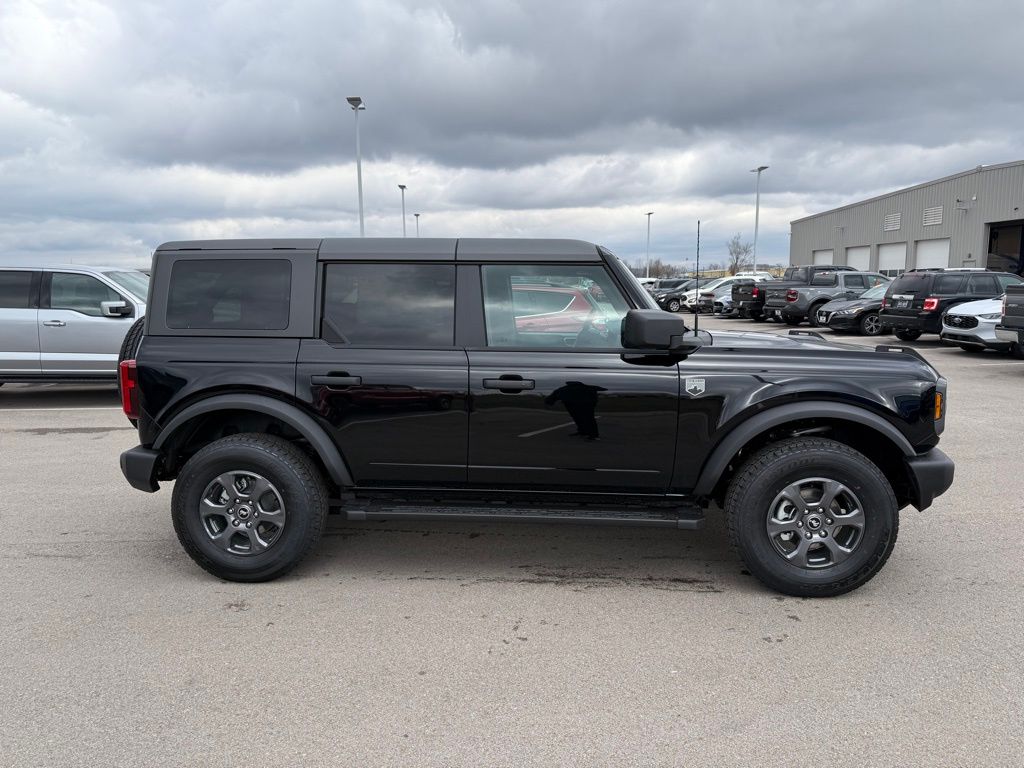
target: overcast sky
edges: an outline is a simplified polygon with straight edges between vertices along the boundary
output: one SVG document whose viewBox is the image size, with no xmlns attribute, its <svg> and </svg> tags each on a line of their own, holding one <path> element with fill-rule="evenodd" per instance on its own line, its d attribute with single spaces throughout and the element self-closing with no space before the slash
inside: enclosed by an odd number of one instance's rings
<svg viewBox="0 0 1024 768">
<path fill-rule="evenodd" d="M 787 261 L 789 221 L 857 199 L 976 166 L 1024 159 L 1024 78 L 1021 51 L 1024 17 L 1019 1 L 811 2 L 484 0 L 405 2 L 397 0 L 2 1 L 0 9 L 0 261 L 143 264 L 162 241 L 212 237 L 358 235 L 353 119 L 344 97 L 359 94 L 368 105 L 361 117 L 367 236 L 401 235 L 399 183 L 407 184 L 410 235 L 418 211 L 423 236 L 572 236 L 603 243 L 630 261 L 644 254 L 645 212 L 652 209 L 652 255 L 676 262 L 693 260 L 696 219 L 702 219 L 702 258 L 720 258 L 732 233 L 753 237 L 754 167 L 763 164 L 759 251 L 764 260 Z"/>
</svg>

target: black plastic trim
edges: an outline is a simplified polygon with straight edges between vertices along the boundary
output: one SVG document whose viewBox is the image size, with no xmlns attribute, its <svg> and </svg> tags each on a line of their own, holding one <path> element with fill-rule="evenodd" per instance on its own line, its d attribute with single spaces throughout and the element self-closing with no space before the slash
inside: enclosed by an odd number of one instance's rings
<svg viewBox="0 0 1024 768">
<path fill-rule="evenodd" d="M 912 502 L 917 509 L 923 511 L 931 505 L 935 497 L 939 496 L 951 487 L 954 478 L 955 468 L 954 462 L 938 448 L 933 448 L 926 453 L 905 459 L 912 480 L 914 495 Z"/>
<path fill-rule="evenodd" d="M 120 453 L 120 466 L 123 474 L 130 485 L 139 490 L 151 493 L 158 491 L 160 486 L 156 480 L 156 471 L 162 455 L 159 451 L 137 446 Z"/>
</svg>

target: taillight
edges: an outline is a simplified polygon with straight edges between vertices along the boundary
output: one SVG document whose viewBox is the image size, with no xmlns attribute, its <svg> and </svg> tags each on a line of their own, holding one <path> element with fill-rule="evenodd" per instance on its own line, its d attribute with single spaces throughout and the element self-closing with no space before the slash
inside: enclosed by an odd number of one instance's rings
<svg viewBox="0 0 1024 768">
<path fill-rule="evenodd" d="M 755 285 L 752 289 L 752 298 L 757 298 L 759 295 L 759 288 Z"/>
<path fill-rule="evenodd" d="M 937 298 L 932 297 L 924 299 L 923 309 L 926 311 L 933 311 L 937 309 L 939 304 L 939 299 Z"/>
<path fill-rule="evenodd" d="M 881 304 L 881 308 L 885 309 L 888 305 L 888 299 L 884 297 L 883 298 Z"/>
<path fill-rule="evenodd" d="M 119 363 L 119 378 L 122 406 L 124 413 L 131 419 L 139 419 L 139 404 L 137 370 L 135 360 L 125 360 Z"/>
<path fill-rule="evenodd" d="M 788 289 L 786 293 L 786 302 L 794 302 L 798 300 L 798 292 L 794 289 Z"/>
</svg>

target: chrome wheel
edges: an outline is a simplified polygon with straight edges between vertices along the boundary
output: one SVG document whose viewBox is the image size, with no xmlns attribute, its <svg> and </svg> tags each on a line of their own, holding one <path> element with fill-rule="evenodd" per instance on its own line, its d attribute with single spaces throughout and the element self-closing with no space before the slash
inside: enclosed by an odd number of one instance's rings
<svg viewBox="0 0 1024 768">
<path fill-rule="evenodd" d="M 805 569 L 820 569 L 840 564 L 856 551 L 863 538 L 865 516 L 859 499 L 847 486 L 827 478 L 814 477 L 801 480 L 787 486 L 778 494 L 770 505 L 765 529 L 775 551 L 788 562 Z"/>
<path fill-rule="evenodd" d="M 679 312 L 681 305 L 679 301 L 674 299 L 667 302 L 667 307 L 668 311 L 673 312 Z"/>
<path fill-rule="evenodd" d="M 222 549 L 236 555 L 253 555 L 266 551 L 279 540 L 285 524 L 286 512 L 280 492 L 263 476 L 244 470 L 224 472 L 209 483 L 200 498 L 199 514 L 203 528 L 212 542 Z"/>
<path fill-rule="evenodd" d="M 861 323 L 861 328 L 864 335 L 871 336 L 875 336 L 880 334 L 882 329 L 880 317 L 874 313 L 869 313 L 862 318 Z"/>
</svg>

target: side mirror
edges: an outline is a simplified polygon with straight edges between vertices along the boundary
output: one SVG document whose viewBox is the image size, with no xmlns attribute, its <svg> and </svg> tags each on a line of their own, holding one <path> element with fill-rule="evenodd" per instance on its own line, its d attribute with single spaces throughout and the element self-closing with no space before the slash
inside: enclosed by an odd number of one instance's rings
<svg viewBox="0 0 1024 768">
<path fill-rule="evenodd" d="M 104 317 L 120 317 L 132 315 L 132 307 L 125 301 L 103 301 L 100 303 L 101 313 Z"/>
<path fill-rule="evenodd" d="M 689 331 L 682 317 L 675 314 L 659 310 L 629 310 L 623 320 L 621 338 L 622 346 L 627 349 L 659 352 L 689 354 L 704 345 L 702 339 Z"/>
</svg>

